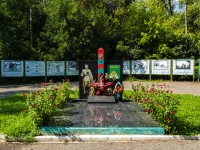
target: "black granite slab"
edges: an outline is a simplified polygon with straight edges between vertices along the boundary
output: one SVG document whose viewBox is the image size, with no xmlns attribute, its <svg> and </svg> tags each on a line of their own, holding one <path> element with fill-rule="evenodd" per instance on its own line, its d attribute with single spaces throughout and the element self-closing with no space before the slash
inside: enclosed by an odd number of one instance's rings
<svg viewBox="0 0 200 150">
<path fill-rule="evenodd" d="M 49 125 L 49 126 L 60 127 L 159 127 L 159 123 L 152 119 L 150 115 L 145 113 L 139 105 L 135 102 L 129 102 L 107 103 L 96 103 L 78 102 L 76 103 L 72 103 L 72 105 L 67 105 L 63 109 L 59 110 L 57 114 L 54 116 Z M 63 111 L 65 113 L 60 113 Z"/>
<path fill-rule="evenodd" d="M 89 103 L 115 103 L 116 101 L 115 102 L 115 97 L 113 96 L 100 96 L 94 95 L 96 96 L 90 96 L 89 94 L 87 101 Z"/>
</svg>

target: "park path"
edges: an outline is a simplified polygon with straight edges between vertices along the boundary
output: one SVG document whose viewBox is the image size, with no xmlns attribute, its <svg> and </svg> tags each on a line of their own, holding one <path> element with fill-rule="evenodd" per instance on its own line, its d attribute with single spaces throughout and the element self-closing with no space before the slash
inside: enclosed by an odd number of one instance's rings
<svg viewBox="0 0 200 150">
<path fill-rule="evenodd" d="M 170 90 L 174 92 L 172 93 L 179 94 L 190 94 L 200 96 L 200 82 L 154 82 L 155 86 L 165 86 Z M 26 93 L 32 91 L 34 91 L 40 88 L 42 88 L 33 84 L 26 84 L 24 85 L 0 85 L 0 98 L 6 97 L 16 93 Z M 124 81 L 123 83 L 125 90 L 131 90 L 132 88 L 132 84 L 136 85 L 137 84 L 141 84 L 145 86 L 147 85 L 151 87 L 151 86 L 153 82 L 139 82 L 135 81 L 131 82 L 127 81 Z M 71 82 L 71 89 L 78 88 L 79 83 L 77 82 Z"/>
</svg>

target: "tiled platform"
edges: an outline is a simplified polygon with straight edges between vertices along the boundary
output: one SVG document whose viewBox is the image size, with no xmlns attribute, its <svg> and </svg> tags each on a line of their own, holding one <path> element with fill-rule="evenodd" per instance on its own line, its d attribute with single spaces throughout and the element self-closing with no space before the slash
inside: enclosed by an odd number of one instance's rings
<svg viewBox="0 0 200 150">
<path fill-rule="evenodd" d="M 53 119 L 48 127 L 41 127 L 41 133 L 44 134 L 64 135 L 75 134 L 100 134 L 104 135 L 115 134 L 137 134 L 156 135 L 154 134 L 160 135 L 164 134 L 164 128 L 160 127 L 158 123 L 152 119 L 150 115 L 146 114 L 139 105 L 135 102 L 130 102 L 108 103 L 94 103 L 80 102 L 76 102 L 67 105 L 55 115 Z"/>
</svg>

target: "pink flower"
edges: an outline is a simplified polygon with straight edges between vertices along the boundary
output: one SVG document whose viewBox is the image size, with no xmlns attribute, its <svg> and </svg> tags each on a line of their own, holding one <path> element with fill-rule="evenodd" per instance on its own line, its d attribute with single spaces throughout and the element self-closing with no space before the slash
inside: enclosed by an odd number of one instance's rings
<svg viewBox="0 0 200 150">
<path fill-rule="evenodd" d="M 142 99 L 145 101 L 143 102 L 147 102 L 147 98 Z"/>
<path fill-rule="evenodd" d="M 173 110 L 172 112 L 170 112 L 171 115 L 175 115 L 174 114 Z"/>
<path fill-rule="evenodd" d="M 146 109 L 146 112 L 149 113 L 151 112 L 150 109 Z"/>
<path fill-rule="evenodd" d="M 48 81 L 51 83 L 53 83 L 53 80 L 51 79 Z"/>
</svg>

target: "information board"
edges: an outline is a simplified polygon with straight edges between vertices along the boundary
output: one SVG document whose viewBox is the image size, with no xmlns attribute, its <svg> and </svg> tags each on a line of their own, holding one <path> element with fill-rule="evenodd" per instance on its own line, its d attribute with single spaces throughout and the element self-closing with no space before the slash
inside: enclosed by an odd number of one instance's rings
<svg viewBox="0 0 200 150">
<path fill-rule="evenodd" d="M 28 76 L 45 76 L 45 61 L 25 61 L 25 75 Z"/>
<path fill-rule="evenodd" d="M 132 74 L 149 74 L 149 60 L 132 60 Z"/>
<path fill-rule="evenodd" d="M 165 75 L 170 75 L 170 72 L 171 60 L 152 60 L 152 73 L 150 74 Z"/>
<path fill-rule="evenodd" d="M 1 76 L 4 77 L 23 77 L 23 61 L 13 60 L 1 60 Z"/>
<path fill-rule="evenodd" d="M 78 62 L 74 61 L 66 61 L 66 75 L 70 76 L 73 75 L 79 75 L 79 71 Z"/>
<path fill-rule="evenodd" d="M 178 60 L 173 60 L 173 75 L 193 75 L 194 73 L 194 60 L 192 59 L 176 59 Z"/>
<path fill-rule="evenodd" d="M 124 60 L 123 63 L 123 74 L 130 74 L 130 61 L 128 60 Z"/>
<path fill-rule="evenodd" d="M 47 76 L 63 76 L 64 74 L 64 61 L 47 61 Z"/>
</svg>

